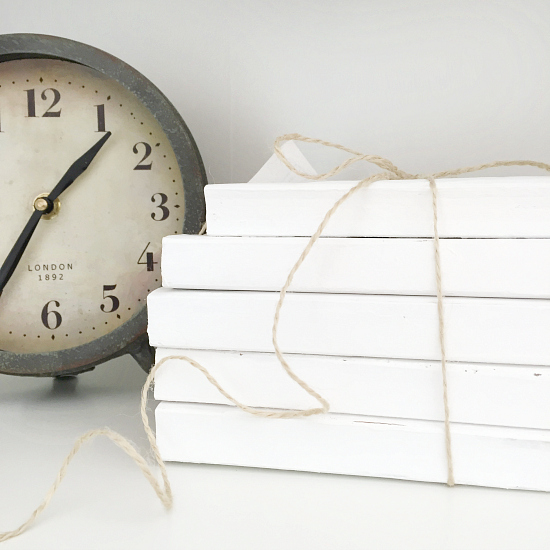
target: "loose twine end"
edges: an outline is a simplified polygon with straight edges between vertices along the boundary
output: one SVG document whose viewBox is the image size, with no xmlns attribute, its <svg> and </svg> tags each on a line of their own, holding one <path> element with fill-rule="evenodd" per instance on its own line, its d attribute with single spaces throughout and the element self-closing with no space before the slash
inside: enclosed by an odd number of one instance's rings
<svg viewBox="0 0 550 550">
<path fill-rule="evenodd" d="M 171 510 L 173 502 L 173 496 L 165 465 L 161 458 L 154 434 L 150 427 L 147 411 L 147 403 L 148 391 L 153 382 L 158 366 L 154 366 L 151 370 L 142 389 L 141 398 L 141 419 L 155 460 L 160 469 L 162 481 L 162 486 L 158 481 L 149 465 L 128 439 L 107 427 L 90 430 L 78 438 L 63 462 L 53 484 L 48 491 L 42 502 L 31 514 L 29 518 L 16 529 L 11 531 L 0 533 L 0 543 L 19 535 L 28 529 L 49 504 L 64 478 L 70 464 L 83 445 L 99 436 L 105 436 L 126 453 L 138 466 L 147 480 L 153 488 L 166 510 Z"/>
</svg>

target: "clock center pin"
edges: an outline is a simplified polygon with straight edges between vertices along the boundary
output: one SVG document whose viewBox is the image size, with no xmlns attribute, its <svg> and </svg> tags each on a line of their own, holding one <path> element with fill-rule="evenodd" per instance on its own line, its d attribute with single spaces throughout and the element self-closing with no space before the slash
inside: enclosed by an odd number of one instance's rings
<svg viewBox="0 0 550 550">
<path fill-rule="evenodd" d="M 33 204 L 33 208 L 37 211 L 44 212 L 42 218 L 48 220 L 56 216 L 60 209 L 60 200 L 58 199 L 52 202 L 48 197 L 48 193 L 44 193 L 39 195 L 34 199 Z"/>
</svg>

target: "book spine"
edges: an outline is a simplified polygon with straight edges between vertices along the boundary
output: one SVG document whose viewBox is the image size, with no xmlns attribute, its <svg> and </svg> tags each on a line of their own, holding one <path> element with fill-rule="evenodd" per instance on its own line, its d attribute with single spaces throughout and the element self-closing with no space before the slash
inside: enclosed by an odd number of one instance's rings
<svg viewBox="0 0 550 550">
<path fill-rule="evenodd" d="M 401 418 L 442 421 L 443 415 L 441 366 L 438 362 L 386 359 L 305 355 L 287 355 L 287 360 L 296 374 L 330 402 L 330 412 Z M 464 363 L 450 363 L 447 367 L 451 416 L 452 422 L 544 429 L 550 429 L 550 415 L 545 413 L 550 392 L 550 367 L 538 367 Z M 315 405 L 314 400 L 290 379 L 273 353 L 237 352 L 157 348 L 156 355 L 157 362 L 168 356 L 179 355 L 190 357 L 204 366 L 230 395 L 253 407 L 289 409 L 305 409 Z M 198 370 L 185 361 L 172 359 L 163 364 L 155 378 L 155 399 L 165 401 L 222 404 L 232 404 Z"/>
<path fill-rule="evenodd" d="M 429 239 L 373 238 L 352 239 L 338 238 L 325 238 L 318 241 L 295 276 L 290 291 L 305 292 L 422 295 L 436 295 L 433 240 Z M 280 291 L 291 269 L 308 243 L 308 238 L 251 237 L 219 237 L 188 235 L 173 235 L 163 239 L 162 269 L 163 286 L 170 288 L 195 289 Z M 441 260 L 445 296 L 524 298 L 550 298 L 550 239 L 442 239 L 440 243 Z"/>
<path fill-rule="evenodd" d="M 437 302 L 433 297 L 289 293 L 282 308 L 279 329 L 279 344 L 284 352 L 293 353 L 434 360 L 440 360 Z M 269 352 L 273 351 L 271 332 L 278 293 L 268 292 L 180 290 L 161 288 L 151 293 L 148 298 L 150 344 L 156 347 Z M 448 361 L 537 365 L 550 365 L 550 340 L 547 335 L 550 324 L 550 302 L 546 300 L 511 300 L 492 298 L 461 298 L 451 297 L 444 300 L 447 353 Z"/>
<path fill-rule="evenodd" d="M 433 482 L 446 482 L 446 460 L 443 442 L 443 423 L 415 421 L 377 417 L 331 414 L 290 420 L 258 418 L 233 407 L 221 405 L 199 405 L 163 402 L 156 409 L 157 440 L 163 460 L 197 463 L 217 464 L 403 479 Z M 455 475 L 457 484 L 546 491 L 550 491 L 550 471 L 547 467 L 550 457 L 550 432 L 546 431 L 454 424 L 452 428 Z"/>
<path fill-rule="evenodd" d="M 550 238 L 550 177 L 505 177 L 500 178 L 467 178 L 438 180 L 439 237 L 460 238 Z M 222 236 L 311 236 L 316 230 L 327 211 L 357 182 L 322 182 L 307 184 L 225 184 L 209 185 L 205 188 L 208 234 Z M 323 232 L 324 236 L 347 237 L 433 237 L 432 197 L 427 180 L 407 181 L 381 181 L 359 190 L 338 209 Z"/>
</svg>

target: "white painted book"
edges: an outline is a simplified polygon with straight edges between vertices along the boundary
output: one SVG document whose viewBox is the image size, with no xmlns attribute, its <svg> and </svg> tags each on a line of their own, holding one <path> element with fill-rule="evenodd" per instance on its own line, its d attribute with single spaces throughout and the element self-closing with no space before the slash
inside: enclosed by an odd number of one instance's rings
<svg viewBox="0 0 550 550">
<path fill-rule="evenodd" d="M 293 293 L 287 294 L 279 325 L 279 343 L 283 352 L 292 353 L 433 360 L 440 360 L 437 301 L 433 296 L 390 296 L 346 294 Z M 271 331 L 278 294 L 273 292 L 184 290 L 159 288 L 148 296 L 149 330 L 150 344 L 155 347 L 272 352 Z M 445 299 L 445 312 L 447 355 L 449 361 L 515 364 L 520 365 L 550 365 L 550 300 L 450 297 Z"/>
<path fill-rule="evenodd" d="M 230 406 L 162 402 L 156 409 L 157 443 L 164 460 L 197 463 L 217 464 L 380 477 L 442 483 L 446 481 L 446 461 L 443 422 L 435 422 L 342 414 L 328 414 L 296 419 L 273 419 L 259 418 Z M 455 477 L 458 484 L 530 490 L 550 491 L 550 431 L 542 430 L 451 424 Z"/>
<path fill-rule="evenodd" d="M 438 196 L 439 234 L 444 238 L 550 238 L 550 177 L 510 177 L 452 178 L 437 180 Z M 214 236 L 311 236 L 316 230 L 324 216 L 334 203 L 358 182 L 323 181 L 311 183 L 273 183 L 217 184 L 205 186 L 208 234 Z M 340 207 L 328 223 L 323 235 L 341 237 L 432 237 L 434 232 L 431 189 L 427 180 L 391 180 L 376 182 L 358 191 Z"/>
<path fill-rule="evenodd" d="M 418 295 L 436 295 L 433 240 L 417 238 L 324 238 L 317 241 L 296 275 L 289 290 L 303 292 Z M 162 279 L 164 288 L 280 291 L 291 269 L 308 243 L 308 237 L 221 237 L 188 235 L 174 235 L 163 238 Z M 550 298 L 550 239 L 441 239 L 440 245 L 444 295 L 449 296 L 524 298 Z"/>
<path fill-rule="evenodd" d="M 329 401 L 331 412 L 364 415 L 442 421 L 444 417 L 443 411 L 441 363 L 432 361 L 290 354 L 285 357 L 295 373 Z M 541 367 L 471 363 L 449 363 L 447 367 L 448 393 L 452 422 L 544 429 L 550 429 L 550 367 Z M 296 384 L 286 373 L 273 353 L 156 348 L 156 362 L 168 356 L 184 355 L 198 362 L 206 368 L 229 394 L 250 406 L 277 409 L 305 409 L 318 406 L 318 402 Z M 155 377 L 155 399 L 165 401 L 220 404 L 231 404 L 206 378 L 201 372 L 185 361 L 170 359 L 161 366 Z"/>
</svg>

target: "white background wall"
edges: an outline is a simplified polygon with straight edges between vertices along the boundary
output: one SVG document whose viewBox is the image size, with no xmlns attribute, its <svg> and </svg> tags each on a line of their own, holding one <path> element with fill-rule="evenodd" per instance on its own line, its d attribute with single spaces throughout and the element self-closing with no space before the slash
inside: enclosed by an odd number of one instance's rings
<svg viewBox="0 0 550 550">
<path fill-rule="evenodd" d="M 96 0 L 92 1 L 68 0 L 0 0 L 0 33 L 31 32 L 57 35 L 88 43 L 116 55 L 149 77 L 174 102 L 197 140 L 211 182 L 246 181 L 270 155 L 273 140 L 278 134 L 296 132 L 342 143 L 365 152 L 387 156 L 408 172 L 426 172 L 499 159 L 526 158 L 550 162 L 550 3 L 546 0 L 341 0 Z M 318 169 L 328 168 L 342 156 L 307 147 L 306 152 Z M 492 172 L 501 174 L 538 173 L 535 169 L 515 169 Z M 347 175 L 355 177 L 375 168 L 360 167 Z"/>
</svg>

